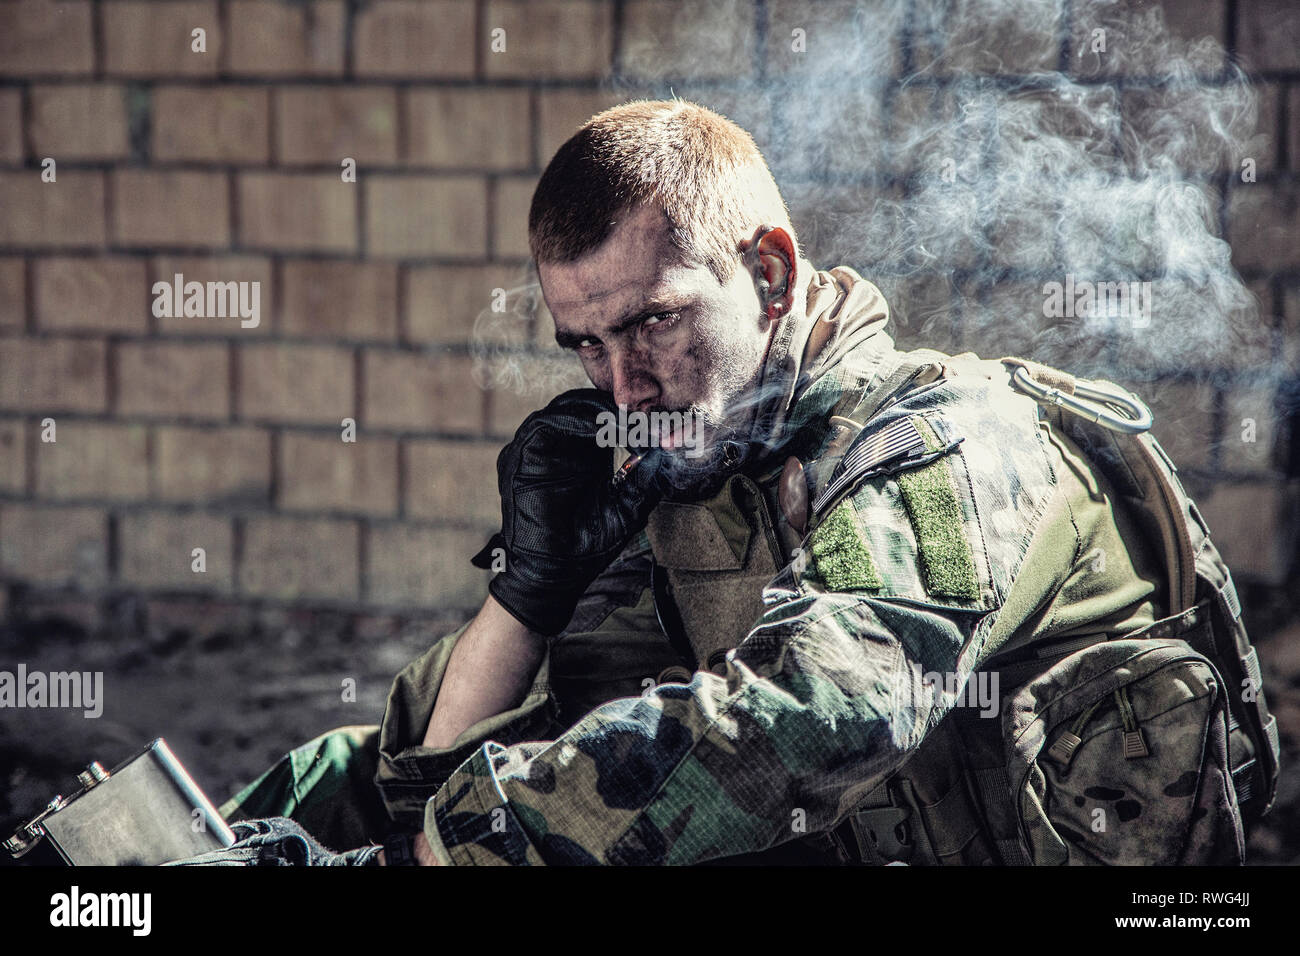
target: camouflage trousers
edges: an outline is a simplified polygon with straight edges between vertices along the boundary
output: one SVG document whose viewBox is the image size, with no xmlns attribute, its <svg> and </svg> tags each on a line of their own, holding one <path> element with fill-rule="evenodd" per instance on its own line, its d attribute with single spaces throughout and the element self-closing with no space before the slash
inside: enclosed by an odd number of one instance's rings
<svg viewBox="0 0 1300 956">
<path fill-rule="evenodd" d="M 379 726 L 345 726 L 328 732 L 289 752 L 275 765 L 219 808 L 227 823 L 287 816 L 328 849 L 340 853 L 380 842 L 399 825 L 390 818 L 374 779 L 380 759 L 378 748 Z M 709 867 L 769 865 L 842 865 L 849 860 L 830 836 L 823 834 L 806 840 L 796 841 L 765 852 L 708 861 L 699 865 Z"/>
<path fill-rule="evenodd" d="M 453 772 L 489 739 L 505 744 L 553 739 L 575 720 L 610 699 L 635 696 L 681 659 L 663 636 L 651 598 L 649 545 L 642 534 L 584 595 L 568 629 L 551 644 L 528 691 L 517 707 L 474 724 L 451 747 L 436 749 L 423 746 L 423 738 L 448 662 L 465 625 L 442 637 L 394 678 L 381 725 L 339 727 L 293 749 L 272 767 L 219 808 L 228 822 L 281 816 L 291 818 L 327 847 L 341 851 L 380 841 L 393 830 L 421 827 L 425 802 Z"/>
<path fill-rule="evenodd" d="M 220 807 L 220 814 L 229 822 L 285 816 L 295 821 L 326 847 L 339 852 L 381 842 L 394 826 L 374 781 L 379 760 L 378 749 L 379 729 L 378 725 L 342 727 L 332 730 L 287 753 L 280 761 Z"/>
</svg>

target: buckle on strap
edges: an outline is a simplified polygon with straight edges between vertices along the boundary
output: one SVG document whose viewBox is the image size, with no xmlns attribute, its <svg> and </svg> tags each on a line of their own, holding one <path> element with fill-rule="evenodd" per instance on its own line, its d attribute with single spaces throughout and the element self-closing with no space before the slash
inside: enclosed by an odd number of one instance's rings
<svg viewBox="0 0 1300 956">
<path fill-rule="evenodd" d="M 843 840 L 856 850 L 861 863 L 873 865 L 885 865 L 893 862 L 918 863 L 932 862 L 925 851 L 918 853 L 918 846 L 923 843 L 928 849 L 928 841 L 915 808 L 910 788 L 905 780 L 890 778 L 868 795 L 837 829 Z"/>
<path fill-rule="evenodd" d="M 909 808 L 890 805 L 857 811 L 848 818 L 852 833 L 863 861 L 885 864 L 896 861 L 910 861 L 915 843 L 909 819 L 911 815 Z"/>
<path fill-rule="evenodd" d="M 1072 395 L 1056 387 L 1043 385 L 1035 381 L 1025 365 L 1017 365 L 1012 380 L 1017 388 L 1041 403 L 1056 405 L 1074 414 L 1114 431 L 1126 434 L 1137 434 L 1149 430 L 1152 424 L 1152 414 L 1147 406 L 1135 396 L 1118 388 L 1109 388 L 1079 380 L 1075 381 Z"/>
</svg>

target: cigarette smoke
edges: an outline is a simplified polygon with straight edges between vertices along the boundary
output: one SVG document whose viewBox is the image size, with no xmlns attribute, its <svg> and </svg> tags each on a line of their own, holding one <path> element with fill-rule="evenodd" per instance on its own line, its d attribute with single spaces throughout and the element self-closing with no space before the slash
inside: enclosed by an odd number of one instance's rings
<svg viewBox="0 0 1300 956">
<path fill-rule="evenodd" d="M 991 357 L 1018 353 L 1083 375 L 1111 378 L 1154 399 L 1156 379 L 1210 379 L 1221 368 L 1269 369 L 1274 361 L 1257 303 L 1232 266 L 1223 226 L 1223 193 L 1249 160 L 1267 147 L 1255 134 L 1257 97 L 1246 77 L 1212 38 L 1186 39 L 1169 32 L 1159 8 L 1111 0 L 929 0 L 765 4 L 766 30 L 752 31 L 752 4 L 724 0 L 695 9 L 687 25 L 671 25 L 664 43 L 627 46 L 613 91 L 625 97 L 677 95 L 717 110 L 753 133 L 787 200 L 803 252 L 820 268 L 849 264 L 882 287 L 894 310 L 894 335 L 906 348 L 927 345 Z M 521 314 L 480 315 L 474 344 L 482 381 L 545 390 L 564 381 L 576 363 L 543 346 L 551 321 Z M 1045 314 L 1045 282 L 1065 283 L 1067 276 L 1089 283 L 1150 282 L 1150 315 L 1141 323 L 1122 315 L 1051 317 Z M 521 331 L 513 338 L 501 329 L 513 321 Z"/>
</svg>

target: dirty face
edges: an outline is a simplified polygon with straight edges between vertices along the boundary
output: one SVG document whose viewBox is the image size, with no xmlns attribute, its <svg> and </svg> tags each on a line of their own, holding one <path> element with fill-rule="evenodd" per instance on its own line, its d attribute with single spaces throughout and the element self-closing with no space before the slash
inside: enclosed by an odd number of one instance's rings
<svg viewBox="0 0 1300 956">
<path fill-rule="evenodd" d="M 739 267 L 725 286 L 705 266 L 686 263 L 670 240 L 668 219 L 658 210 L 644 205 L 623 218 L 603 245 L 575 262 L 539 264 L 539 276 L 545 300 L 554 318 L 558 345 L 576 352 L 592 384 L 632 412 L 676 411 L 695 415 L 704 426 L 695 441 L 703 445 L 686 458 L 677 433 L 659 443 L 669 450 L 675 485 L 687 487 L 694 477 L 717 470 L 720 439 L 747 434 L 753 407 L 745 398 L 758 381 L 774 325 L 761 307 L 751 272 Z"/>
</svg>

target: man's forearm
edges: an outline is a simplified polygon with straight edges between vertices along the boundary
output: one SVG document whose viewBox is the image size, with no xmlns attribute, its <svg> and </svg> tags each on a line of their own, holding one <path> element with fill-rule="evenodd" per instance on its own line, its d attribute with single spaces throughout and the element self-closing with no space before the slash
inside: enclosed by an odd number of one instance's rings
<svg viewBox="0 0 1300 956">
<path fill-rule="evenodd" d="M 530 632 L 490 596 L 457 642 L 449 661 L 423 742 L 425 746 L 443 749 L 450 747 L 463 731 L 478 721 L 518 706 L 536 675 L 544 654 L 545 638 Z"/>
</svg>

